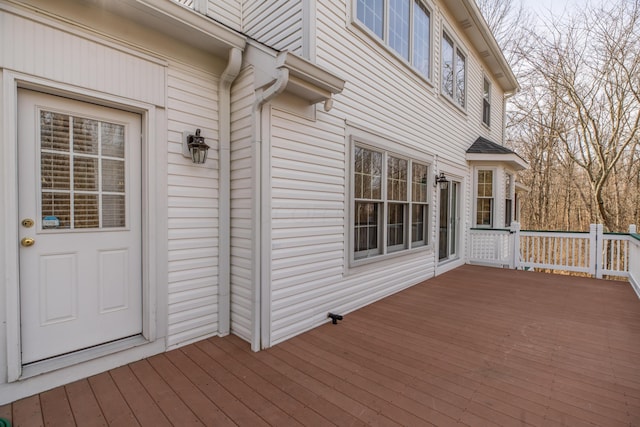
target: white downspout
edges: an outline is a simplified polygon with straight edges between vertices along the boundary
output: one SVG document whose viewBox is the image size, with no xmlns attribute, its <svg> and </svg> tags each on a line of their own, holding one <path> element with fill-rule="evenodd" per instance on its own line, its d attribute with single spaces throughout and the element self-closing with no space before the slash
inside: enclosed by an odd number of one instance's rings
<svg viewBox="0 0 640 427">
<path fill-rule="evenodd" d="M 219 157 L 220 161 L 219 172 L 219 265 L 218 303 L 219 311 L 218 331 L 221 336 L 229 335 L 230 329 L 230 320 L 231 316 L 230 305 L 230 239 L 231 229 L 230 206 L 231 199 L 230 194 L 230 171 L 231 167 L 230 160 L 231 118 L 231 102 L 230 89 L 233 82 L 239 73 L 242 61 L 242 50 L 232 47 L 229 51 L 229 57 L 227 66 L 221 75 L 218 86 L 219 102 Z"/>
<path fill-rule="evenodd" d="M 272 84 L 257 95 L 253 106 L 254 128 L 256 139 L 256 148 L 254 164 L 254 187 L 255 195 L 253 208 L 254 214 L 253 222 L 255 258 L 257 265 L 253 275 L 252 304 L 252 332 L 251 347 L 253 351 L 259 351 L 263 346 L 269 347 L 270 331 L 270 240 L 271 233 L 270 224 L 270 181 L 267 176 L 270 172 L 270 131 L 265 126 L 263 106 L 275 97 L 284 91 L 289 79 L 289 70 L 285 68 L 279 68 L 277 78 Z M 284 52 L 280 54 L 288 54 Z"/>
</svg>

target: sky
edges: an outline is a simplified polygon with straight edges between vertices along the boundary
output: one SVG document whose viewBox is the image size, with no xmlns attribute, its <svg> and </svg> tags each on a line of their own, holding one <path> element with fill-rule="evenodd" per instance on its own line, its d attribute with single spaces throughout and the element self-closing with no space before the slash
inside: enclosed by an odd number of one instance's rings
<svg viewBox="0 0 640 427">
<path fill-rule="evenodd" d="M 556 16 L 561 15 L 566 11 L 570 11 L 575 9 L 584 7 L 587 3 L 596 4 L 600 4 L 604 0 L 521 0 L 525 7 L 533 11 L 538 15 L 542 17 L 549 17 L 550 13 Z"/>
</svg>

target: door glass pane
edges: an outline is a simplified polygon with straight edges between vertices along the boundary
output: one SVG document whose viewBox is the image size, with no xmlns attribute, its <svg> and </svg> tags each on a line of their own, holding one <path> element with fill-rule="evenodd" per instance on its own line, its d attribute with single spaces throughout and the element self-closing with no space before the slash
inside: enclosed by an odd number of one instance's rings
<svg viewBox="0 0 640 427">
<path fill-rule="evenodd" d="M 102 123 L 101 131 L 102 156 L 114 157 L 124 159 L 124 126 L 110 123 Z"/>
<path fill-rule="evenodd" d="M 41 188 L 46 189 L 69 190 L 70 186 L 70 171 L 69 156 L 61 154 L 42 153 L 41 158 Z"/>
<path fill-rule="evenodd" d="M 440 204 L 439 227 L 439 259 L 442 260 L 448 258 L 448 250 L 449 230 L 448 226 L 449 214 L 449 192 L 448 188 L 440 188 Z"/>
<path fill-rule="evenodd" d="M 450 248 L 449 255 L 455 255 L 457 251 L 456 242 L 457 244 L 457 233 L 458 199 L 458 183 L 453 182 L 452 185 L 451 201 L 450 226 Z"/>
<path fill-rule="evenodd" d="M 94 120 L 75 117 L 73 119 L 73 147 L 75 153 L 98 154 L 98 123 L 100 122 Z"/>
<path fill-rule="evenodd" d="M 71 217 L 71 211 L 70 194 L 66 193 L 48 192 L 43 192 L 41 200 L 42 206 L 43 228 L 70 229 L 71 225 L 70 219 Z"/>
<path fill-rule="evenodd" d="M 98 159 L 94 158 L 78 157 L 74 157 L 74 174 L 73 178 L 74 184 L 74 190 L 98 191 Z"/>
<path fill-rule="evenodd" d="M 45 111 L 41 111 L 40 116 L 40 131 L 41 145 L 42 149 L 69 152 L 69 117 L 66 115 Z"/>
<path fill-rule="evenodd" d="M 102 190 L 108 192 L 124 192 L 125 176 L 125 163 L 122 161 L 105 159 L 102 163 Z"/>
<path fill-rule="evenodd" d="M 125 227 L 125 200 L 124 195 L 103 195 L 102 200 L 102 207 L 103 227 L 107 228 L 110 227 Z"/>
<path fill-rule="evenodd" d="M 95 194 L 75 194 L 74 199 L 74 228 L 99 228 L 98 201 L 98 196 Z"/>
</svg>

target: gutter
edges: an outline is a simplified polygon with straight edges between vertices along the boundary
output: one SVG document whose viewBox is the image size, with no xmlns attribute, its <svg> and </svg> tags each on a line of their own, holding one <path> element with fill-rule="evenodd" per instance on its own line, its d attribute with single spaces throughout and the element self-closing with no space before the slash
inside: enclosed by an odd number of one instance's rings
<svg viewBox="0 0 640 427">
<path fill-rule="evenodd" d="M 229 335 L 231 314 L 230 309 L 231 302 L 230 289 L 230 254 L 231 250 L 230 241 L 231 228 L 230 207 L 231 164 L 230 153 L 231 125 L 231 98 L 230 94 L 231 86 L 240 71 L 242 60 L 242 51 L 238 48 L 234 47 L 229 50 L 228 64 L 220 77 L 218 86 L 219 102 L 219 157 L 220 161 L 219 174 L 219 200 L 223 202 L 219 204 L 219 282 L 218 286 L 219 302 L 219 336 Z"/>
</svg>

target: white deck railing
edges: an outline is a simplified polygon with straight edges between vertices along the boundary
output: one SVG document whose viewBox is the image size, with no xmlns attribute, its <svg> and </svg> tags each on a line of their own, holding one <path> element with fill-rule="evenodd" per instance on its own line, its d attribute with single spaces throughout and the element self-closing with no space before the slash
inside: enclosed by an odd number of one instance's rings
<svg viewBox="0 0 640 427">
<path fill-rule="evenodd" d="M 471 229 L 468 262 L 522 269 L 545 269 L 584 273 L 600 278 L 604 276 L 616 276 L 629 278 L 640 296 L 640 235 L 636 235 L 636 227 L 631 225 L 629 233 L 604 233 L 602 225 L 591 225 L 589 232 L 562 232 L 521 230 L 517 222 L 509 229 Z"/>
</svg>

